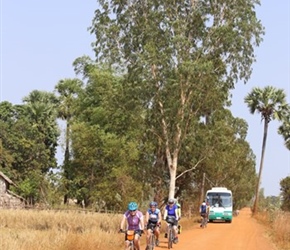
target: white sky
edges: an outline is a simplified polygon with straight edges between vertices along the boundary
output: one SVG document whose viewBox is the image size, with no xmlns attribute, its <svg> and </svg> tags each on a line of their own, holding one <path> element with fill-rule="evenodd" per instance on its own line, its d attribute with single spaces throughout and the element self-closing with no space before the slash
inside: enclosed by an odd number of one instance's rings
<svg viewBox="0 0 290 250">
<path fill-rule="evenodd" d="M 1 21 L 0 26 L 1 30 L 0 45 L 0 101 L 8 101 L 14 104 L 22 104 L 22 98 L 34 90 L 53 91 L 58 81 L 64 78 L 71 78 L 75 77 L 72 64 L 75 59 L 83 55 L 94 57 L 90 44 L 94 41 L 94 37 L 90 35 L 87 29 L 90 25 L 94 15 L 94 11 L 97 7 L 97 0 L 52 0 L 48 1 L 30 0 L 23 1 L 1 0 L 0 11 Z M 259 115 L 251 115 L 248 110 L 243 100 L 253 87 L 270 85 L 286 90 L 288 103 L 290 99 L 290 9 L 289 0 L 261 0 L 261 7 L 257 7 L 257 15 L 266 29 L 264 40 L 260 47 L 256 49 L 257 61 L 253 66 L 253 73 L 251 79 L 246 85 L 238 83 L 233 93 L 233 105 L 231 110 L 235 116 L 243 118 L 249 123 L 248 139 L 257 158 L 257 172 L 259 168 L 263 129 L 263 125 Z M 274 121 L 270 123 L 261 185 L 265 190 L 265 195 L 278 195 L 280 191 L 279 181 L 290 174 L 290 152 L 284 146 L 282 137 L 277 134 L 278 123 Z M 58 152 L 60 158 L 62 152 Z"/>
</svg>

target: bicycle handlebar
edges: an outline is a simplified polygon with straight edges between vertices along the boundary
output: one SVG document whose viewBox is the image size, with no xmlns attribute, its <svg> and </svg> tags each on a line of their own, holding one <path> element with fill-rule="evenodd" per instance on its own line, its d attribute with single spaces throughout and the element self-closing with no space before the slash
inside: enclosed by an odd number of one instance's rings
<svg viewBox="0 0 290 250">
<path fill-rule="evenodd" d="M 123 233 L 126 234 L 127 232 L 128 231 L 134 231 L 134 234 L 139 233 L 143 234 L 144 232 L 144 230 L 139 229 L 135 230 L 125 230 L 121 229 L 120 228 L 119 233 Z"/>
</svg>

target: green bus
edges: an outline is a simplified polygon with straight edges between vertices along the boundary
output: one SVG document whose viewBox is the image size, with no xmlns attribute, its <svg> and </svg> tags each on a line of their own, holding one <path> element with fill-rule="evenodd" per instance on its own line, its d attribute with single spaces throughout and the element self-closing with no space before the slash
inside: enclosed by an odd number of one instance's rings
<svg viewBox="0 0 290 250">
<path fill-rule="evenodd" d="M 213 188 L 207 191 L 206 194 L 206 200 L 210 208 L 209 211 L 209 222 L 217 221 L 224 221 L 230 223 L 232 222 L 233 212 L 233 203 L 232 192 L 226 188 L 224 187 L 213 187 Z"/>
</svg>

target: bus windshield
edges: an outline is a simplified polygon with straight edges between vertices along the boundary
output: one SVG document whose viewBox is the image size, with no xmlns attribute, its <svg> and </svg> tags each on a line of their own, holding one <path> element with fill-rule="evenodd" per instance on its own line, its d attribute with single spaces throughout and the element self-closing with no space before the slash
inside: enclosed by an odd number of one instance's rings
<svg viewBox="0 0 290 250">
<path fill-rule="evenodd" d="M 219 207 L 231 207 L 232 205 L 232 198 L 230 193 L 227 193 L 219 192 L 217 193 L 207 193 L 207 201 L 209 202 L 210 206 Z"/>
</svg>

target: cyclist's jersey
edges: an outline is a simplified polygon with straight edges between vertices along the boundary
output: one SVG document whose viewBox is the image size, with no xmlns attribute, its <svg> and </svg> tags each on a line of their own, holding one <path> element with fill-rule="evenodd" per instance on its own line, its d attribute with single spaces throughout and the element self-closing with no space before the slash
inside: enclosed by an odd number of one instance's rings
<svg viewBox="0 0 290 250">
<path fill-rule="evenodd" d="M 137 210 L 135 215 L 133 216 L 131 215 L 129 210 L 125 212 L 124 216 L 127 220 L 127 226 L 128 224 L 127 229 L 130 230 L 136 230 L 140 229 L 140 221 L 143 220 L 143 216 L 142 212 Z"/>
<path fill-rule="evenodd" d="M 157 223 L 158 222 L 158 218 L 160 211 L 157 207 L 154 212 L 150 209 L 147 210 L 149 211 L 147 211 L 149 215 L 149 222 L 153 223 Z"/>
<path fill-rule="evenodd" d="M 179 208 L 175 205 L 177 204 L 174 204 L 171 208 L 168 204 L 165 209 L 167 210 L 167 214 L 168 216 L 172 216 L 176 218 L 176 215 L 175 210 Z"/>
</svg>

